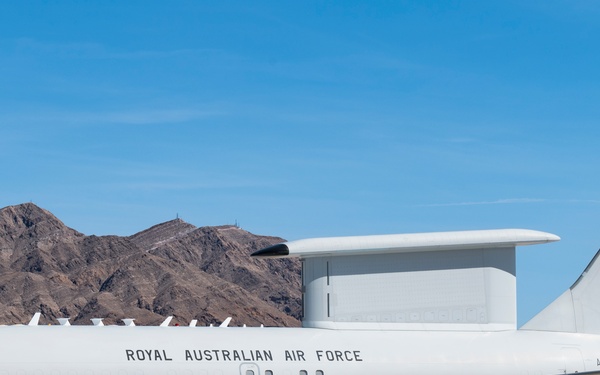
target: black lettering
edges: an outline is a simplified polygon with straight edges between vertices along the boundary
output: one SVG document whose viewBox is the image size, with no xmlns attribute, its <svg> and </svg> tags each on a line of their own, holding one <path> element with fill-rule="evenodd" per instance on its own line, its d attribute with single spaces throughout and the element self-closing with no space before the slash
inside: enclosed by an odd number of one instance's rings
<svg viewBox="0 0 600 375">
<path fill-rule="evenodd" d="M 291 355 L 289 351 L 287 350 L 285 350 L 285 360 L 288 361 L 292 361 L 294 360 Z"/>
<path fill-rule="evenodd" d="M 271 350 L 222 350 L 220 349 L 194 350 L 185 349 L 184 353 L 186 361 L 249 361 L 273 361 L 273 354 Z M 140 361 L 174 361 L 165 350 L 126 350 L 127 359 L 131 361 L 139 360 Z M 285 350 L 286 361 L 305 360 L 303 351 L 293 351 Z"/>
<path fill-rule="evenodd" d="M 332 361 L 363 361 L 360 351 L 349 351 L 351 350 L 342 351 L 338 350 L 334 351 L 325 350 L 327 351 L 320 350 L 316 350 L 317 361 L 325 361 L 323 360 Z M 302 353 L 302 350 L 297 352 Z"/>
<path fill-rule="evenodd" d="M 145 355 L 143 350 L 136 350 L 136 355 L 137 359 L 141 361 L 145 360 Z"/>
<path fill-rule="evenodd" d="M 298 360 L 306 361 L 304 357 L 304 352 L 300 350 L 297 350 L 297 356 Z"/>
<path fill-rule="evenodd" d="M 230 354 L 231 353 L 227 350 L 223 350 L 222 352 L 223 358 L 223 360 L 231 361 Z"/>
<path fill-rule="evenodd" d="M 156 360 L 160 360 L 162 361 L 163 359 L 160 354 L 159 350 L 154 350 L 154 359 Z"/>
<path fill-rule="evenodd" d="M 150 360 L 151 362 L 152 358 L 152 350 L 144 350 L 144 351 L 147 355 L 148 360 Z"/>
<path fill-rule="evenodd" d="M 164 360 L 166 361 L 170 361 L 174 360 L 172 358 L 168 358 L 168 357 L 165 350 L 163 350 Z"/>
<path fill-rule="evenodd" d="M 134 351 L 132 350 L 127 349 L 126 352 L 127 360 L 130 361 L 130 360 L 135 361 L 134 355 Z"/>
</svg>

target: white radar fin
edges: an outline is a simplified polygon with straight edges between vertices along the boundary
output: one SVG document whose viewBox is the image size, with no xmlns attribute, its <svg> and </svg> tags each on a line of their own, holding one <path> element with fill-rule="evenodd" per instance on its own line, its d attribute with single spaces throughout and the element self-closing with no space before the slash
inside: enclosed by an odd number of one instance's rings
<svg viewBox="0 0 600 375">
<path fill-rule="evenodd" d="M 305 239 L 277 244 L 253 253 L 253 257 L 298 257 L 303 261 L 302 282 L 304 305 L 303 327 L 312 328 L 366 330 L 456 331 L 495 331 L 516 330 L 516 266 L 515 248 L 519 246 L 541 244 L 560 240 L 558 236 L 544 232 L 521 229 L 488 230 L 399 234 Z"/>
<path fill-rule="evenodd" d="M 92 318 L 91 320 L 94 326 L 104 326 L 103 322 L 101 321 L 104 319 L 100 318 Z"/>
<path fill-rule="evenodd" d="M 173 316 L 168 316 L 160 325 L 161 327 L 165 327 L 168 326 L 173 318 Z"/>
<path fill-rule="evenodd" d="M 198 320 L 196 319 L 194 319 L 190 321 L 189 326 L 192 327 L 196 327 Z"/>
</svg>

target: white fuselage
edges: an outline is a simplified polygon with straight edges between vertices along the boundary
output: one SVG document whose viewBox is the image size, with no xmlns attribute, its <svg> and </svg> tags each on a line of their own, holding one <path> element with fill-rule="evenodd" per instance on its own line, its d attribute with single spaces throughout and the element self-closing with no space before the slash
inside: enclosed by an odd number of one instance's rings
<svg viewBox="0 0 600 375">
<path fill-rule="evenodd" d="M 147 375 L 151 374 L 196 375 L 231 374 L 256 375 L 268 373 L 276 374 L 316 374 L 319 369 L 324 375 L 343 374 L 478 374 L 559 374 L 596 371 L 600 370 L 600 335 L 526 331 L 482 332 L 389 331 L 332 330 L 303 328 L 240 328 L 176 327 L 9 326 L 0 328 L 0 375 L 60 375 Z"/>
</svg>

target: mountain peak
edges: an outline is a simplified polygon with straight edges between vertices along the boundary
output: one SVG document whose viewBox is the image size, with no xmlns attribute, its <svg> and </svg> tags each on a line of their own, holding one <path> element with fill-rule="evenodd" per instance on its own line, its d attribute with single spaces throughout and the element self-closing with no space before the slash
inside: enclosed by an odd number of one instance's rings
<svg viewBox="0 0 600 375">
<path fill-rule="evenodd" d="M 14 236 L 18 236 L 28 231 L 34 231 L 38 234 L 47 234 L 59 232 L 63 233 L 70 232 L 70 234 L 81 236 L 80 233 L 68 227 L 60 220 L 50 212 L 41 208 L 33 203 L 25 203 L 17 205 L 4 207 L 0 211 L 0 235 L 7 234 Z"/>
<path fill-rule="evenodd" d="M 30 227 L 42 221 L 60 221 L 48 211 L 43 209 L 32 203 L 25 203 L 17 205 L 9 206 L 0 209 L 0 213 L 3 218 L 10 217 L 11 221 L 17 226 Z"/>
<path fill-rule="evenodd" d="M 155 225 L 150 228 L 130 236 L 129 239 L 140 247 L 145 250 L 151 250 L 166 243 L 173 241 L 186 235 L 196 229 L 198 228 L 191 224 L 190 224 L 179 218 Z"/>
</svg>

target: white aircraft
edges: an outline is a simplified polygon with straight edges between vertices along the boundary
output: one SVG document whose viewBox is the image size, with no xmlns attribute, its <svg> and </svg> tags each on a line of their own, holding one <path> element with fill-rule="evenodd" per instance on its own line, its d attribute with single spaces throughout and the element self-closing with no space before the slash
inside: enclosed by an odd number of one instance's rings
<svg viewBox="0 0 600 375">
<path fill-rule="evenodd" d="M 300 257 L 303 265 L 302 287 L 304 315 L 302 328 L 228 328 L 229 319 L 219 327 L 195 327 L 195 321 L 188 327 L 167 327 L 169 320 L 158 327 L 135 327 L 131 319 L 126 326 L 103 326 L 100 319 L 91 326 L 69 326 L 67 321 L 60 326 L 37 326 L 38 313 L 28 326 L 8 326 L 0 328 L 0 375 L 141 375 L 156 374 L 179 375 L 235 375 L 432 374 L 600 374 L 600 267 L 595 258 L 574 285 L 521 329 L 516 328 L 516 296 L 515 247 L 557 241 L 560 237 L 539 231 L 511 229 L 310 239 L 283 243 L 255 252 L 254 257 Z"/>
</svg>

